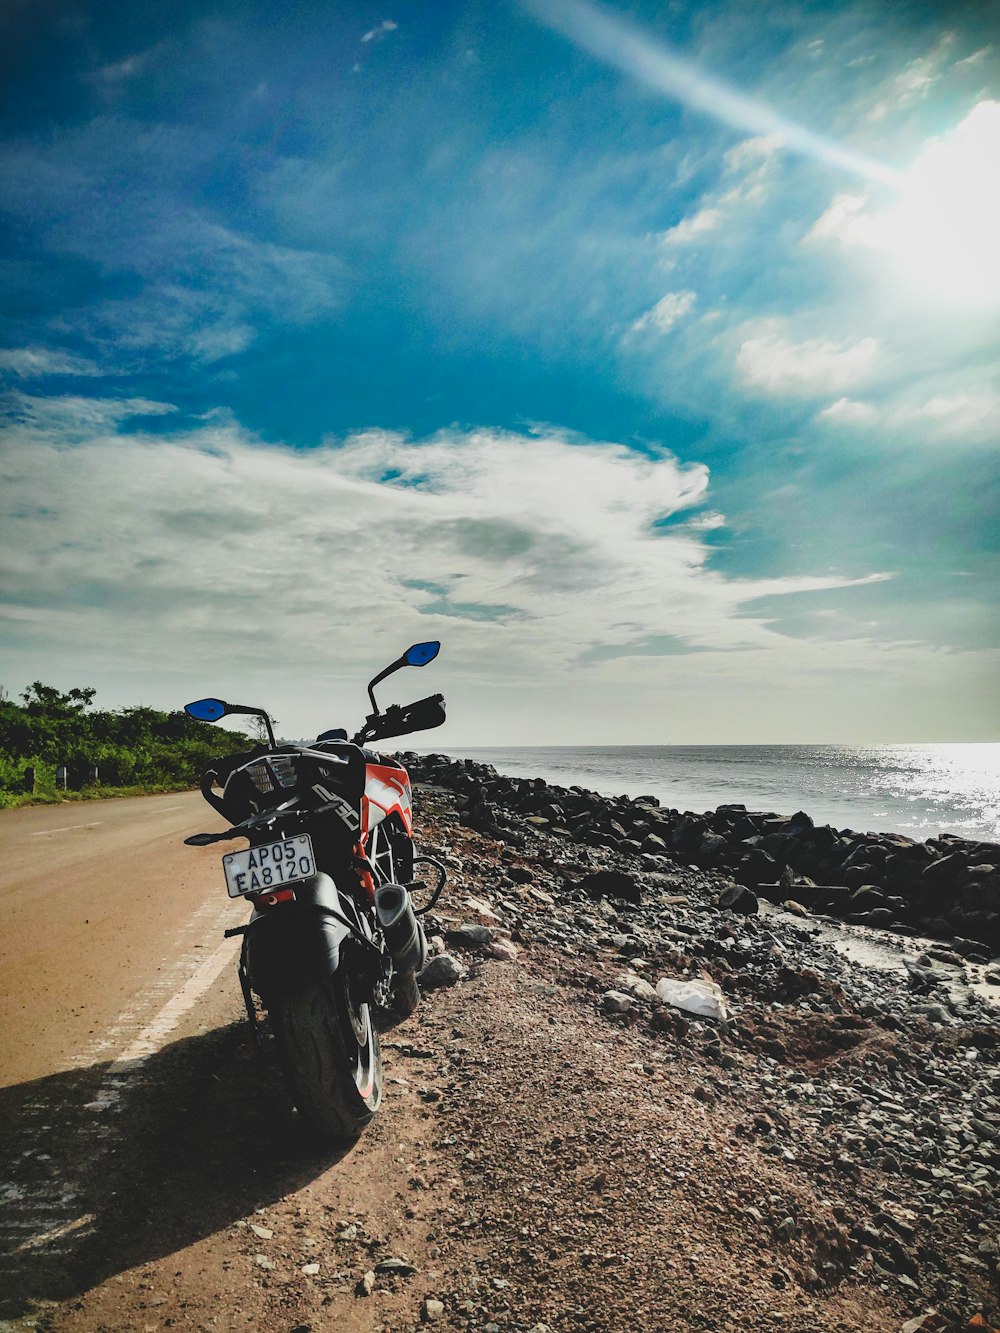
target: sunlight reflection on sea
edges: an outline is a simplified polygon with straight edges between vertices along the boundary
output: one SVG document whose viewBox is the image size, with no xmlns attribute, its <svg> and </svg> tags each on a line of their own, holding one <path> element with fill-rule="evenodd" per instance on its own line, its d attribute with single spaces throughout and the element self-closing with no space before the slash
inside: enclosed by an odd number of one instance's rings
<svg viewBox="0 0 1000 1333">
<path fill-rule="evenodd" d="M 756 809 L 788 814 L 803 808 L 818 822 L 865 831 L 897 832 L 921 839 L 947 832 L 978 840 L 1000 841 L 1000 743 L 860 745 L 518 747 L 453 750 L 454 755 L 492 763 L 499 771 L 515 776 L 539 777 L 564 786 L 576 784 L 610 795 L 655 795 L 664 806 L 697 812 L 735 801 Z"/>
</svg>

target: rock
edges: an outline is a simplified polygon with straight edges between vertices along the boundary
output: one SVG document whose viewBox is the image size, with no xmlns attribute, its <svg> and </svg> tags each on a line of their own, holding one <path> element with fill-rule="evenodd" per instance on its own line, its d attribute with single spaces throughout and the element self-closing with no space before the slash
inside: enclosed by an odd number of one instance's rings
<svg viewBox="0 0 1000 1333">
<path fill-rule="evenodd" d="M 514 866 L 509 869 L 508 876 L 512 882 L 519 884 L 527 884 L 532 882 L 534 878 L 533 872 L 525 866 Z"/>
<path fill-rule="evenodd" d="M 489 956 L 499 960 L 511 962 L 516 961 L 518 954 L 518 949 L 510 940 L 498 939 L 490 943 L 486 951 Z"/>
<path fill-rule="evenodd" d="M 795 900 L 789 898 L 783 901 L 782 906 L 785 910 L 801 917 L 808 917 L 810 914 L 807 908 Z"/>
<path fill-rule="evenodd" d="M 257 1224 L 251 1223 L 250 1230 L 258 1237 L 262 1239 L 272 1239 L 275 1233 L 269 1228 Z"/>
<path fill-rule="evenodd" d="M 272 1270 L 275 1266 L 274 1262 L 268 1257 L 262 1254 L 254 1254 L 254 1262 L 257 1267 L 266 1270 Z"/>
<path fill-rule="evenodd" d="M 421 1310 L 421 1317 L 425 1323 L 435 1322 L 439 1320 L 443 1317 L 445 1310 L 444 1304 L 439 1300 L 428 1297 L 424 1299 Z"/>
<path fill-rule="evenodd" d="M 460 962 L 448 953 L 441 953 L 430 960 L 418 976 L 419 986 L 427 990 L 454 985 L 466 975 L 466 970 Z"/>
<path fill-rule="evenodd" d="M 948 975 L 939 969 L 922 967 L 904 958 L 903 965 L 908 975 L 910 987 L 920 993 L 926 994 L 935 986 L 942 984 L 948 980 Z"/>
<path fill-rule="evenodd" d="M 602 995 L 601 1004 L 604 1011 L 608 1013 L 625 1013 L 633 1008 L 635 1001 L 631 995 L 617 990 L 609 990 Z"/>
<path fill-rule="evenodd" d="M 320 1270 L 320 1264 L 314 1262 L 305 1264 L 300 1271 L 307 1276 L 315 1276 L 319 1274 Z"/>
<path fill-rule="evenodd" d="M 646 1003 L 652 1003 L 657 1000 L 657 993 L 655 989 L 650 983 L 639 977 L 632 974 L 623 974 L 616 979 L 616 988 L 618 992 L 622 992 Z M 616 992 L 607 992 L 611 995 Z"/>
<path fill-rule="evenodd" d="M 611 870 L 601 870 L 585 875 L 576 886 L 595 900 L 607 898 L 618 899 L 638 906 L 641 901 L 641 889 L 635 877 L 627 872 Z"/>
<path fill-rule="evenodd" d="M 374 1288 L 376 1279 L 375 1272 L 369 1269 L 362 1277 L 357 1284 L 355 1291 L 357 1296 L 362 1297 L 370 1297 Z"/>
<path fill-rule="evenodd" d="M 965 875 L 968 864 L 967 856 L 960 852 L 954 852 L 940 859 L 931 862 L 925 866 L 921 873 L 921 879 L 924 883 L 936 886 L 949 886 L 954 884 Z"/>
<path fill-rule="evenodd" d="M 719 908 L 747 915 L 755 915 L 759 910 L 759 903 L 755 894 L 748 888 L 740 884 L 733 884 L 720 892 L 716 901 Z"/>
<path fill-rule="evenodd" d="M 727 839 L 722 835 L 712 832 L 706 832 L 703 836 L 697 849 L 697 858 L 700 864 L 711 864 L 715 862 L 722 856 L 728 845 Z"/>
<path fill-rule="evenodd" d="M 899 1333 L 936 1333 L 936 1331 L 946 1329 L 949 1322 L 933 1310 L 906 1321 L 900 1328 Z"/>
<path fill-rule="evenodd" d="M 376 1263 L 374 1271 L 377 1275 L 407 1277 L 415 1275 L 417 1271 L 416 1267 L 403 1259 L 392 1257 L 388 1257 Z"/>
<path fill-rule="evenodd" d="M 476 948 L 490 944 L 496 938 L 496 933 L 491 927 L 474 923 L 463 923 L 454 930 L 448 932 L 447 937 L 449 943 L 456 947 Z"/>
<path fill-rule="evenodd" d="M 868 884 L 863 884 L 853 892 L 849 901 L 849 911 L 854 912 L 868 911 L 873 908 L 885 906 L 885 896 L 876 885 Z"/>
</svg>

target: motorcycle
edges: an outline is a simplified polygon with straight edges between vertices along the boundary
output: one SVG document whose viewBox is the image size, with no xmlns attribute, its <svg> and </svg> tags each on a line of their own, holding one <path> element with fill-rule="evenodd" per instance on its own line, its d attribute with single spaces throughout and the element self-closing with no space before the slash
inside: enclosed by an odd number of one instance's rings
<svg viewBox="0 0 1000 1333">
<path fill-rule="evenodd" d="M 224 853 L 222 864 L 229 896 L 247 899 L 252 909 L 248 923 L 225 932 L 227 937 L 243 935 L 238 974 L 247 1015 L 260 1050 L 269 1029 L 280 1067 L 304 1123 L 321 1139 L 343 1142 L 357 1137 L 375 1115 L 383 1095 L 379 1027 L 411 1015 L 420 999 L 417 975 L 426 962 L 426 939 L 419 917 L 435 905 L 445 884 L 445 869 L 434 857 L 413 855 L 411 784 L 402 763 L 368 749 L 369 743 L 442 725 L 446 716 L 441 694 L 379 711 L 373 686 L 404 666 L 422 667 L 438 655 L 440 644 L 415 644 L 368 683 L 372 712 L 353 739 L 342 729 L 325 732 L 312 744 L 276 744 L 271 717 L 264 710 L 209 697 L 186 705 L 186 714 L 209 723 L 234 714 L 258 717 L 269 743 L 215 762 L 200 778 L 203 797 L 232 827 L 220 832 L 194 834 L 184 843 L 199 847 L 243 837 L 249 847 Z M 430 871 L 430 879 L 414 880 L 417 865 Z M 412 895 L 430 892 L 419 908 Z"/>
</svg>

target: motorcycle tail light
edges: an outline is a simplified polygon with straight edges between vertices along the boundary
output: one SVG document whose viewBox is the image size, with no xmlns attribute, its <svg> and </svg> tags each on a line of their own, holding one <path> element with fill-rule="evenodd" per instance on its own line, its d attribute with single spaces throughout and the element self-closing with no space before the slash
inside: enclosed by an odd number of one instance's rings
<svg viewBox="0 0 1000 1333">
<path fill-rule="evenodd" d="M 255 762 L 246 766 L 245 772 L 259 791 L 265 794 L 274 791 L 274 783 L 268 768 L 263 762 Z"/>
<path fill-rule="evenodd" d="M 284 755 L 272 756 L 268 761 L 272 775 L 283 788 L 291 788 L 296 785 L 297 777 L 294 764 L 290 756 Z"/>
<path fill-rule="evenodd" d="M 282 888 L 270 892 L 266 892 L 255 895 L 252 900 L 257 907 L 269 907 L 295 901 L 295 892 L 290 888 Z"/>
</svg>

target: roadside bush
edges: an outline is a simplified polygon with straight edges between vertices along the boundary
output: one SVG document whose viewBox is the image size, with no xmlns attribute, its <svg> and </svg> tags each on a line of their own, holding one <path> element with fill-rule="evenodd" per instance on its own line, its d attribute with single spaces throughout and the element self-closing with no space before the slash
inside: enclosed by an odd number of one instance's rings
<svg viewBox="0 0 1000 1333">
<path fill-rule="evenodd" d="M 68 765 L 72 785 L 88 792 L 116 788 L 139 790 L 195 786 L 202 771 L 216 758 L 251 746 L 251 737 L 196 721 L 182 712 L 168 713 L 145 707 L 133 707 L 111 712 L 91 709 L 95 692 L 91 687 L 76 688 L 64 693 L 37 681 L 21 695 L 22 703 L 17 705 L 0 691 L 0 808 L 30 801 L 60 800 L 69 795 L 56 788 L 56 766 Z M 35 769 L 34 790 L 30 790 L 29 769 Z M 94 767 L 99 773 L 97 785 L 90 780 Z"/>
</svg>

